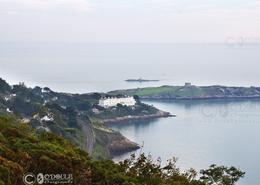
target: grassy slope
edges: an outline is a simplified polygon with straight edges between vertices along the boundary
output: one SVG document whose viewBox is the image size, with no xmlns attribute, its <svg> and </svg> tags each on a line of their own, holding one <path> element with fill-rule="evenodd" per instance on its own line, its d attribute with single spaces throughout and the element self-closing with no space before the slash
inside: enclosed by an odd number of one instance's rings
<svg viewBox="0 0 260 185">
<path fill-rule="evenodd" d="M 183 86 L 162 86 L 160 87 L 154 87 L 140 88 L 134 89 L 120 90 L 109 92 L 111 94 L 120 94 L 134 96 L 132 95 L 137 95 L 144 98 L 151 98 L 155 97 L 168 98 L 186 98 L 188 97 L 193 98 L 214 97 L 224 97 L 231 96 L 229 97 L 244 96 L 260 96 L 260 88 L 252 87 L 235 87 L 213 86 L 191 86 L 187 87 Z"/>
<path fill-rule="evenodd" d="M 141 97 L 146 96 L 151 96 L 165 94 L 173 94 L 177 96 L 189 96 L 196 95 L 200 95 L 204 94 L 203 89 L 197 87 L 185 88 L 181 87 L 183 86 L 162 86 L 160 87 L 150 87 L 144 88 L 132 89 L 126 90 L 112 91 L 111 94 L 125 94 L 133 96 L 133 95 L 137 95 Z"/>
</svg>

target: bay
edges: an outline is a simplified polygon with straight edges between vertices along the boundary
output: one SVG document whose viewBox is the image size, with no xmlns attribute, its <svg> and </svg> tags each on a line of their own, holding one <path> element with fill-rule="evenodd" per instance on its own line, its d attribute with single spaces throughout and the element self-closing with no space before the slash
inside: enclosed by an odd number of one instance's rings
<svg viewBox="0 0 260 185">
<path fill-rule="evenodd" d="M 143 146 L 142 151 L 136 151 L 137 156 L 142 152 L 147 154 L 151 154 L 154 160 L 159 156 L 165 164 L 167 159 L 174 157 L 178 157 L 178 161 L 177 165 L 184 169 L 189 169 L 191 166 L 197 170 L 208 168 L 210 164 L 215 164 L 227 166 L 235 166 L 246 172 L 246 177 L 240 181 L 239 185 L 260 185 L 260 179 L 259 178 L 260 168 L 259 158 L 260 154 L 260 100 L 185 100 L 181 101 L 145 101 L 145 103 L 151 104 L 161 109 L 177 115 L 177 117 L 165 118 L 149 121 L 133 122 L 110 125 L 113 129 L 119 131 L 125 136 Z M 117 162 L 129 157 L 130 153 L 113 158 Z"/>
</svg>

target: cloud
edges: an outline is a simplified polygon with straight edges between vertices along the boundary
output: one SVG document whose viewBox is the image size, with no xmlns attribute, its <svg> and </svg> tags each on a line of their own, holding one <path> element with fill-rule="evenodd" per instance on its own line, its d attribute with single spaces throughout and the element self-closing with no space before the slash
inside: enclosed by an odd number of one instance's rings
<svg viewBox="0 0 260 185">
<path fill-rule="evenodd" d="M 84 0 L 0 0 L 0 11 L 5 11 L 8 15 L 8 12 L 12 12 L 31 11 L 54 11 L 54 10 L 70 12 L 86 12 L 90 10 L 90 4 L 88 1 Z"/>
<path fill-rule="evenodd" d="M 3 10 L 6 16 L 0 16 L 0 40 L 28 40 L 39 41 L 37 40 L 60 41 L 111 42 L 216 42 L 221 42 L 230 37 L 235 38 L 258 38 L 260 33 L 260 4 L 260 0 L 232 0 L 228 3 L 222 0 L 210 0 L 212 1 L 200 0 L 195 1 L 189 0 L 126 0 L 124 1 L 114 0 L 12 0 L 0 0 L 0 14 L 3 15 Z M 234 6 L 230 6 L 232 2 Z"/>
<path fill-rule="evenodd" d="M 15 15 L 19 13 L 16 11 L 6 11 L 5 13 L 9 15 Z"/>
</svg>

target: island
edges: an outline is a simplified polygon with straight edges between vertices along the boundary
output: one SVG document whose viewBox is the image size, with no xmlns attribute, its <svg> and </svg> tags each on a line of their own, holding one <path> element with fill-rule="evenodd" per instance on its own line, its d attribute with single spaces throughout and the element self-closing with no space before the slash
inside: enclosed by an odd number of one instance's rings
<svg viewBox="0 0 260 185">
<path fill-rule="evenodd" d="M 161 80 L 144 79 L 140 78 L 138 79 L 128 79 L 124 81 L 129 82 L 141 82 L 139 83 L 144 82 L 157 82 Z"/>
</svg>

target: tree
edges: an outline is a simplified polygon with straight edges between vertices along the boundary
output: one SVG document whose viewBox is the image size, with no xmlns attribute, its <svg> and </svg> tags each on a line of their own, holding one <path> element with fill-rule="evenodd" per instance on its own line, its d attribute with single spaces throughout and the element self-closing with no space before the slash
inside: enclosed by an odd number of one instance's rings
<svg viewBox="0 0 260 185">
<path fill-rule="evenodd" d="M 135 102 L 140 103 L 140 99 L 138 95 L 134 95 L 133 98 L 137 101 Z"/>
<path fill-rule="evenodd" d="M 212 165 L 211 165 L 209 169 L 205 170 L 201 170 L 201 172 L 199 172 L 203 175 L 200 178 L 205 184 L 210 185 L 234 185 L 239 179 L 244 177 L 245 173 L 234 167 L 230 167 L 230 168 L 222 166 L 217 166 L 214 164 Z"/>
<path fill-rule="evenodd" d="M 11 89 L 11 88 L 7 82 L 1 78 L 0 79 L 0 92 L 4 92 L 12 90 Z"/>
</svg>

